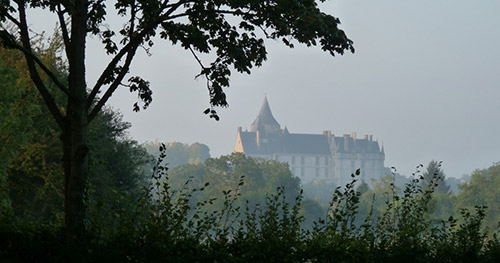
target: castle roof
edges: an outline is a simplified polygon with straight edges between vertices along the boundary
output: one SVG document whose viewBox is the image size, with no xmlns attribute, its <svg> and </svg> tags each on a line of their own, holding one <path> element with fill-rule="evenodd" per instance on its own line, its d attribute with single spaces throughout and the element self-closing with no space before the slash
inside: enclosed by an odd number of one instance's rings
<svg viewBox="0 0 500 263">
<path fill-rule="evenodd" d="M 257 131 L 264 132 L 279 132 L 280 130 L 280 124 L 277 122 L 272 113 L 268 102 L 267 97 L 265 97 L 261 107 L 258 115 L 254 121 L 251 125 L 250 130 L 253 132 Z"/>
<path fill-rule="evenodd" d="M 341 153 L 379 153 L 380 151 L 379 145 L 377 141 L 373 141 L 368 139 L 357 139 L 349 135 L 345 135 L 342 137 L 333 137 L 333 144 L 335 142 L 336 152 Z"/>
<path fill-rule="evenodd" d="M 369 153 L 372 154 L 384 153 L 380 148 L 378 142 L 372 140 L 372 136 L 365 135 L 362 139 L 357 139 L 355 133 L 351 135 L 347 134 L 340 137 L 332 136 L 331 131 L 326 131 L 321 134 L 304 134 L 290 133 L 287 127 L 281 130 L 280 125 L 273 116 L 268 102 L 267 97 L 265 97 L 257 117 L 251 125 L 250 131 L 242 131 L 240 126 L 238 129 L 238 136 L 235 151 L 239 151 L 252 155 L 296 154 L 326 155 L 339 154 Z"/>
<path fill-rule="evenodd" d="M 258 135 L 257 132 L 247 132 L 241 131 L 240 134 L 243 147 L 245 153 L 252 155 L 286 154 L 306 154 L 331 155 L 328 139 L 329 138 L 321 134 L 314 134 L 270 133 L 266 135 Z M 261 138 L 257 138 L 257 136 L 262 136 Z"/>
</svg>

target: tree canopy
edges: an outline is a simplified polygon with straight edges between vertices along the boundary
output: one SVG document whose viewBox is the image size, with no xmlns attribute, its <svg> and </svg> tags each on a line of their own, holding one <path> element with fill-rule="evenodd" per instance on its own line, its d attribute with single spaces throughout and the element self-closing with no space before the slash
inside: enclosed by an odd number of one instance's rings
<svg viewBox="0 0 500 263">
<path fill-rule="evenodd" d="M 423 178 L 422 185 L 423 188 L 427 188 L 431 186 L 430 184 L 434 184 L 435 190 L 434 188 L 435 193 L 447 193 L 450 191 L 450 187 L 447 185 L 446 181 L 446 177 L 442 169 L 441 164 L 443 162 L 437 162 L 439 161 L 432 160 L 428 165 L 425 172 L 422 174 Z"/>
<path fill-rule="evenodd" d="M 198 164 L 203 163 L 206 159 L 210 158 L 210 150 L 208 146 L 204 144 L 200 143 L 186 144 L 178 142 L 171 142 L 169 143 L 164 143 L 165 147 L 165 153 L 164 164 L 167 164 L 169 168 L 172 168 L 181 165 L 189 163 L 190 164 Z M 149 154 L 156 157 L 160 154 L 159 150 L 161 143 L 157 141 L 144 143 L 143 146 Z"/>
<path fill-rule="evenodd" d="M 21 54 L 11 50 L 6 50 L 0 47 L 0 87 L 2 95 L 0 99 L 0 208 L 12 211 L 14 217 L 39 222 L 49 222 L 60 225 L 63 215 L 64 177 L 61 163 L 62 151 L 60 144 L 57 125 L 44 106 L 41 97 L 32 84 Z M 131 125 L 123 121 L 120 114 L 109 109 L 104 109 L 89 126 L 90 149 L 94 152 L 90 160 L 89 183 L 87 190 L 87 199 L 91 212 L 86 219 L 101 214 L 123 213 L 112 200 L 119 196 L 135 198 L 146 183 L 145 164 L 151 162 L 152 158 L 134 141 L 127 137 L 126 132 Z M 54 46 L 49 46 L 44 52 L 44 61 L 53 66 L 56 60 L 51 50 Z M 61 93 L 55 90 L 58 100 L 62 99 Z M 65 75 L 64 71 L 58 71 L 59 75 Z"/>
<path fill-rule="evenodd" d="M 206 182 L 210 184 L 205 190 L 196 195 L 196 200 L 207 200 L 217 197 L 215 207 L 219 208 L 223 205 L 224 199 L 223 192 L 230 190 L 232 195 L 237 194 L 241 195 L 237 202 L 241 207 L 247 200 L 252 207 L 258 204 L 263 204 L 268 194 L 275 193 L 278 187 L 283 187 L 285 196 L 288 202 L 292 202 L 300 193 L 300 179 L 292 175 L 287 164 L 248 157 L 240 153 L 233 153 L 230 155 L 223 156 L 216 158 L 209 158 L 203 163 L 193 164 L 187 164 L 175 167 L 169 170 L 168 181 L 174 190 L 181 190 L 189 182 L 187 186 L 191 188 L 203 188 Z"/>
<path fill-rule="evenodd" d="M 239 72 L 249 73 L 254 66 L 260 66 L 266 59 L 267 54 L 263 39 L 267 38 L 281 40 L 286 46 L 294 47 L 294 41 L 309 46 L 320 45 L 322 49 L 332 55 L 343 54 L 346 50 L 354 52 L 352 42 L 339 27 L 340 19 L 321 12 L 315 0 L 281 1 L 265 1 L 245 0 L 241 1 L 197 0 L 166 1 L 116 1 L 110 9 L 105 1 L 75 1 L 74 5 L 66 1 L 2 1 L 0 8 L 0 19 L 2 26 L 0 37 L 4 46 L 22 51 L 26 56 L 30 67 L 37 65 L 40 69 L 32 68 L 32 77 L 36 79 L 39 69 L 55 80 L 58 87 L 68 95 L 72 92 L 71 88 L 53 74 L 33 52 L 29 39 L 31 31 L 28 20 L 27 9 L 42 9 L 52 13 L 59 23 L 59 31 L 63 39 L 70 73 L 74 64 L 81 64 L 85 50 L 85 38 L 89 35 L 94 35 L 100 38 L 103 46 L 110 58 L 109 64 L 93 86 L 89 86 L 87 102 L 93 106 L 89 111 L 89 120 L 93 119 L 119 85 L 129 85 L 131 91 L 137 92 L 145 109 L 152 101 L 149 82 L 137 76 L 126 77 L 138 48 L 142 47 L 146 50 L 153 45 L 156 36 L 172 43 L 180 45 L 191 53 L 199 64 L 201 69 L 199 76 L 206 76 L 211 106 L 227 106 L 226 96 L 221 88 L 228 86 L 232 67 Z M 113 15 L 122 16 L 126 21 L 122 27 L 115 28 L 104 23 Z M 211 53 L 216 55 L 214 60 L 205 64 L 198 54 Z M 39 82 L 38 87 L 45 96 L 49 95 Z M 49 107 L 54 104 L 49 97 L 44 97 Z M 136 102 L 134 110 L 141 109 Z M 57 115 L 57 109 L 52 108 L 53 114 Z M 8 21 L 12 27 L 6 27 Z M 215 118 L 214 112 L 208 111 Z"/>
<path fill-rule="evenodd" d="M 462 184 L 459 187 L 460 191 L 456 199 L 456 204 L 457 208 L 470 208 L 476 206 L 485 206 L 487 207 L 485 223 L 492 229 L 497 229 L 500 225 L 500 162 L 498 162 L 485 169 L 476 169 L 471 175 L 470 181 Z"/>
</svg>

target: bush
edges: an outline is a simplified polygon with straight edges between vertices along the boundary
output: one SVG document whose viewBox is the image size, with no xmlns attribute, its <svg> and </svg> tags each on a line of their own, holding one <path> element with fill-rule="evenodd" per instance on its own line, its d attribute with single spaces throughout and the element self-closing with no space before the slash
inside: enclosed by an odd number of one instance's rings
<svg viewBox="0 0 500 263">
<path fill-rule="evenodd" d="M 0 227 L 0 261 L 5 262 L 64 262 L 69 259 L 90 262 L 294 262 L 500 262 L 500 243 L 496 233 L 489 234 L 482 224 L 485 216 L 485 207 L 478 206 L 473 210 L 462 210 L 459 218 L 450 218 L 435 225 L 431 219 L 432 212 L 429 208 L 433 188 L 422 189 L 418 178 L 408 183 L 402 195 L 398 196 L 392 187 L 384 212 L 376 216 L 371 211 L 361 224 L 356 223 L 360 194 L 355 188 L 359 169 L 353 176 L 353 180 L 343 188 L 336 187 L 326 216 L 316 221 L 310 231 L 301 227 L 305 217 L 301 216 L 302 194 L 291 203 L 286 197 L 284 189 L 279 187 L 275 193 L 268 195 L 264 205 L 251 208 L 248 202 L 242 208 L 235 205 L 240 193 L 239 189 L 224 191 L 223 207 L 219 210 L 207 209 L 215 200 L 191 201 L 193 194 L 208 187 L 208 183 L 202 187 L 191 189 L 187 185 L 178 191 L 170 188 L 166 167 L 156 165 L 153 175 L 153 184 L 147 187 L 141 197 L 127 215 L 114 215 L 114 224 L 105 224 L 101 221 L 89 222 L 86 237 L 77 244 L 66 245 L 61 226 L 39 225 L 11 220 L 9 211 L 2 211 Z M 165 155 L 161 153 L 158 161 L 159 165 Z M 243 185 L 244 178 L 240 178 L 239 186 Z"/>
</svg>

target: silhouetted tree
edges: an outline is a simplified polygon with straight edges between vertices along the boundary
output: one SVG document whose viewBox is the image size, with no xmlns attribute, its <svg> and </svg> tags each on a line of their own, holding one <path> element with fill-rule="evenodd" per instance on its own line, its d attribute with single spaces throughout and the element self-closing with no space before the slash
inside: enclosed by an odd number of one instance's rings
<svg viewBox="0 0 500 263">
<path fill-rule="evenodd" d="M 103 0 L 47 1 L 0 1 L 0 41 L 3 46 L 21 51 L 24 55 L 32 79 L 60 130 L 63 147 L 63 159 L 65 190 L 65 219 L 68 238 L 75 239 L 84 229 L 85 202 L 84 196 L 89 166 L 88 125 L 95 118 L 118 87 L 124 85 L 137 93 L 145 108 L 152 102 L 152 92 L 147 81 L 138 76 L 129 75 L 129 70 L 138 49 L 151 47 L 156 36 L 175 44 L 179 44 L 193 55 L 201 68 L 200 74 L 206 78 L 210 97 L 210 107 L 205 113 L 218 120 L 214 107 L 227 107 L 226 95 L 221 88 L 228 86 L 232 66 L 236 71 L 250 73 L 252 66 L 260 66 L 266 58 L 266 51 L 262 37 L 281 39 L 286 46 L 293 47 L 293 40 L 310 46 L 318 44 L 331 55 L 342 54 L 346 50 L 354 51 L 352 43 L 338 27 L 340 21 L 335 17 L 322 13 L 314 0 L 280 1 L 276 0 L 266 1 L 243 0 L 239 1 L 198 0 L 154 1 L 117 0 L 110 6 Z M 31 15 L 28 8 L 44 11 L 57 18 L 59 23 L 59 32 L 62 37 L 69 75 L 66 79 L 60 78 L 40 60 L 32 45 L 33 22 L 27 21 Z M 86 44 L 88 36 L 95 36 L 102 40 L 103 47 L 111 59 L 95 83 L 89 86 L 86 76 Z M 126 21 L 121 28 L 114 29 L 105 25 L 110 11 L 114 11 Z M 66 100 L 61 106 L 43 80 L 44 76 L 48 77 L 65 96 Z M 213 53 L 216 59 L 207 65 L 200 58 L 199 53 Z M 136 102 L 133 109 L 137 112 L 140 108 Z"/>
</svg>

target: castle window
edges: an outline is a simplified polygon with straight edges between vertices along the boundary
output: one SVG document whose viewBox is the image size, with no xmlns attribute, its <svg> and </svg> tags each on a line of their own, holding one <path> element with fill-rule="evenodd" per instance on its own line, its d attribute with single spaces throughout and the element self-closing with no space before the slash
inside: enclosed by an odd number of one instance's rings
<svg viewBox="0 0 500 263">
<path fill-rule="evenodd" d="M 325 166 L 328 166 L 329 160 L 328 162 L 328 157 L 324 157 L 324 160 Z"/>
<path fill-rule="evenodd" d="M 303 156 L 301 156 L 301 165 L 304 165 L 305 163 L 305 157 Z"/>
<path fill-rule="evenodd" d="M 295 164 L 295 156 L 292 156 L 292 164 Z"/>
<path fill-rule="evenodd" d="M 305 175 L 305 169 L 303 168 L 301 168 L 301 177 L 304 177 Z"/>
<path fill-rule="evenodd" d="M 316 166 L 319 166 L 319 159 L 321 158 L 317 157 L 315 158 Z"/>
<path fill-rule="evenodd" d="M 316 177 L 319 177 L 319 168 L 316 168 L 316 172 L 315 170 L 316 174 Z"/>
<path fill-rule="evenodd" d="M 328 177 L 328 168 L 325 168 L 324 174 L 325 172 L 324 176 L 327 177 Z"/>
</svg>

